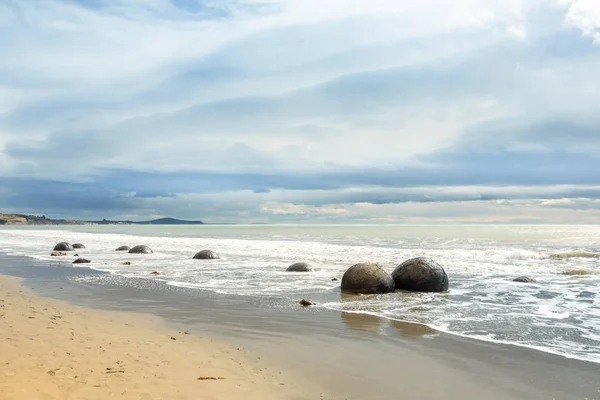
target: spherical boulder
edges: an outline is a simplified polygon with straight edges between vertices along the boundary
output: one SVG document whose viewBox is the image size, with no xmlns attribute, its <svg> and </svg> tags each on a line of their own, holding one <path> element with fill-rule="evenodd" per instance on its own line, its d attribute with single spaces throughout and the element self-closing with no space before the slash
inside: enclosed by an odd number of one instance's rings
<svg viewBox="0 0 600 400">
<path fill-rule="evenodd" d="M 73 264 L 88 263 L 92 262 L 91 261 L 83 258 L 79 258 L 74 261 L 73 260 Z"/>
<path fill-rule="evenodd" d="M 286 270 L 288 272 L 309 272 L 313 271 L 313 269 L 310 264 L 309 264 L 305 262 L 296 262 L 288 267 Z"/>
<path fill-rule="evenodd" d="M 431 259 L 423 257 L 417 257 L 406 261 L 401 264 L 392 272 L 392 276 L 395 282 L 396 289 L 401 289 L 409 291 L 430 292 L 442 292 L 448 290 L 449 282 L 448 277 L 444 269 L 437 263 Z"/>
<path fill-rule="evenodd" d="M 80 243 L 75 243 L 71 246 L 75 249 L 85 249 L 86 247 L 86 246 Z"/>
<path fill-rule="evenodd" d="M 210 250 L 202 250 L 194 255 L 193 259 L 219 259 L 220 257 L 214 252 Z"/>
<path fill-rule="evenodd" d="M 533 283 L 538 282 L 533 278 L 532 278 L 525 276 L 521 276 L 514 279 L 513 278 L 513 282 L 524 283 Z"/>
<path fill-rule="evenodd" d="M 56 251 L 73 251 L 74 249 L 72 245 L 66 242 L 63 242 L 56 244 L 53 250 Z"/>
<path fill-rule="evenodd" d="M 364 294 L 376 294 L 393 292 L 395 288 L 394 281 L 389 273 L 379 265 L 374 263 L 360 263 L 352 266 L 345 272 L 342 278 L 341 287 L 342 291 Z"/>
<path fill-rule="evenodd" d="M 124 245 L 119 247 L 118 248 L 114 250 L 117 251 L 129 251 L 131 247 Z"/>
<path fill-rule="evenodd" d="M 151 254 L 153 253 L 152 249 L 145 245 L 138 245 L 136 246 L 135 246 L 128 251 L 128 253 L 135 254 Z"/>
</svg>

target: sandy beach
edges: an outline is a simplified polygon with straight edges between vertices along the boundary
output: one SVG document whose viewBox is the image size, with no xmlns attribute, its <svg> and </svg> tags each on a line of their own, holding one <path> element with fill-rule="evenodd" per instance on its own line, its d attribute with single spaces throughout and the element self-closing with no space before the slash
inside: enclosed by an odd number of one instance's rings
<svg viewBox="0 0 600 400">
<path fill-rule="evenodd" d="M 290 399 L 313 398 L 298 388 L 298 380 L 286 378 L 278 371 L 249 358 L 243 350 L 201 338 L 194 332 L 186 333 L 167 328 L 159 319 L 152 316 L 118 312 L 93 310 L 70 305 L 57 300 L 41 299 L 22 287 L 16 278 L 0 276 L 0 382 L 0 400 L 69 399 Z"/>
<path fill-rule="evenodd" d="M 381 400 L 396 398 L 431 400 L 443 399 L 546 400 L 600 399 L 599 365 L 521 347 L 487 342 L 443 333 L 421 325 L 394 321 L 372 316 L 301 307 L 295 301 L 284 307 L 271 305 L 260 298 L 225 295 L 170 286 L 159 280 L 125 278 L 85 268 L 64 267 L 57 263 L 0 255 L 0 274 L 11 276 L 0 278 L 0 366 L 0 399 L 278 399 Z M 223 377 L 223 380 L 196 380 L 200 377 Z"/>
</svg>

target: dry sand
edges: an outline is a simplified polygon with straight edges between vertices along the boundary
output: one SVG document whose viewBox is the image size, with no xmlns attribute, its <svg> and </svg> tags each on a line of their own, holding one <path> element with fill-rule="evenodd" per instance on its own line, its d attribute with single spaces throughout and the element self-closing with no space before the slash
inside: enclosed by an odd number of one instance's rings
<svg viewBox="0 0 600 400">
<path fill-rule="evenodd" d="M 288 377 L 239 349 L 200 337 L 198 332 L 185 333 L 171 330 L 156 317 L 127 313 L 99 311 L 73 306 L 59 301 L 40 299 L 21 286 L 15 278 L 0 276 L 0 400 L 71 399 L 231 399 L 297 399 L 320 398 L 319 393 L 306 393 L 308 386 L 301 384 L 296 378 Z M 216 380 L 197 380 L 202 377 L 225 378 Z"/>
</svg>

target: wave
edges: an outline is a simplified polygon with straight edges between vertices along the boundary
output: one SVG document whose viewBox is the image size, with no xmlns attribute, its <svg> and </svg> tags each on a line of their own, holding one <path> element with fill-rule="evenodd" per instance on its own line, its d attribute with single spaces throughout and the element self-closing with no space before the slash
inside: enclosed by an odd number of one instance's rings
<svg viewBox="0 0 600 400">
<path fill-rule="evenodd" d="M 600 253 L 587 252 L 583 251 L 572 251 L 574 252 L 556 253 L 550 254 L 550 258 L 552 259 L 559 260 L 563 260 L 573 258 L 587 258 L 589 259 L 600 258 Z"/>
</svg>

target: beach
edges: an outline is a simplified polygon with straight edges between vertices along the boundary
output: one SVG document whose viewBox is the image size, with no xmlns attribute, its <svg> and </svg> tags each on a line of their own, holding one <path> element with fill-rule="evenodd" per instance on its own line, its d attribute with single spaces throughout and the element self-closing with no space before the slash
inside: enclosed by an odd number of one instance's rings
<svg viewBox="0 0 600 400">
<path fill-rule="evenodd" d="M 15 297 L 13 281 L 9 286 L 12 324 L 4 324 L 8 314 L 0 321 L 2 332 L 23 340 L 2 343 L 13 348 L 0 352 L 0 362 L 22 363 L 3 372 L 3 385 L 51 393 L 63 390 L 56 398 L 85 398 L 101 392 L 101 398 L 119 398 L 123 392 L 135 398 L 172 398 L 198 395 L 199 383 L 203 398 L 242 398 L 386 400 L 391 397 L 417 399 L 600 399 L 599 303 L 596 295 L 600 269 L 599 227 L 559 226 L 478 227 L 380 226 L 271 226 L 131 227 L 68 226 L 0 228 L 0 274 L 20 278 L 21 291 Z M 448 293 L 419 293 L 399 291 L 382 295 L 358 296 L 340 291 L 340 277 L 356 261 L 378 261 L 390 272 L 397 263 L 414 256 L 428 256 L 440 262 L 451 277 Z M 85 247 L 56 258 L 50 255 L 56 242 L 85 243 Z M 71 339 L 71 327 L 77 334 L 111 357 L 93 358 L 85 344 Z M 114 250 L 120 246 L 145 244 L 154 250 L 152 254 L 132 254 Z M 305 273 L 285 272 L 286 267 L 299 259 L 309 262 L 315 270 Z M 204 248 L 216 251 L 220 259 L 194 260 L 193 255 Z M 514 277 L 524 275 L 533 278 L 531 283 L 513 283 Z M 312 299 L 317 305 L 302 308 L 299 299 Z M 72 264 L 78 256 L 92 260 L 87 264 Z M 90 389 L 89 394 L 67 394 Z"/>
<path fill-rule="evenodd" d="M 250 360 L 244 351 L 192 333 L 167 328 L 158 317 L 113 311 L 102 311 L 78 307 L 56 300 L 41 299 L 20 285 L 17 279 L 0 275 L 0 359 L 2 367 L 0 371 L 0 398 L 4 400 L 69 399 L 286 399 L 316 398 L 298 387 L 298 379 L 292 379 L 256 360 Z"/>
<path fill-rule="evenodd" d="M 3 346 L 10 346 L 20 368 L 2 370 L 2 399 L 36 398 L 35 393 L 56 398 L 171 398 L 177 393 L 183 398 L 234 399 L 238 398 L 383 400 L 391 397 L 415 399 L 600 399 L 597 364 L 514 346 L 490 343 L 438 332 L 422 325 L 392 321 L 374 316 L 304 308 L 270 308 L 260 304 L 260 299 L 224 295 L 170 286 L 158 281 L 118 277 L 86 268 L 63 267 L 21 257 L 0 256 L 0 273 L 22 277 L 23 289 L 3 278 L 2 291 L 8 291 L 13 317 L 19 321 L 21 340 Z M 79 325 L 81 339 L 89 339 L 99 347 L 93 351 L 70 337 L 74 322 Z M 13 390 L 29 390 L 28 396 L 6 397 L 7 385 Z M 220 381 L 196 381 L 199 376 L 225 377 Z M 62 337 L 47 328 L 58 328 L 62 322 Z M 124 373 L 111 373 L 105 368 L 125 369 Z M 80 394 L 63 397 L 70 390 L 80 390 Z M 87 383 L 74 382 L 84 376 Z M 71 359 L 67 352 L 78 356 Z M 144 360 L 143 366 L 136 359 Z"/>
</svg>

